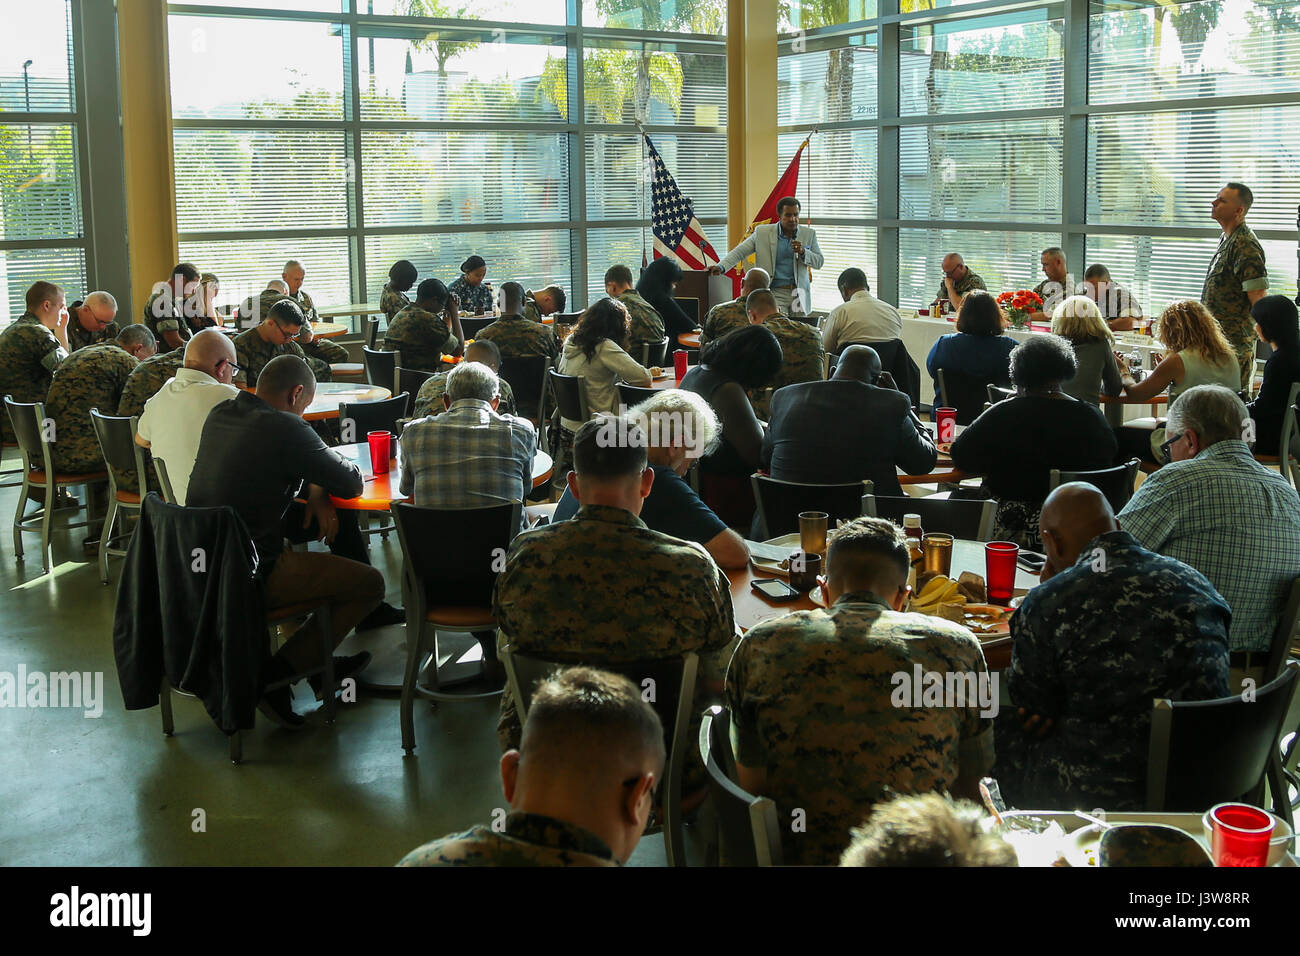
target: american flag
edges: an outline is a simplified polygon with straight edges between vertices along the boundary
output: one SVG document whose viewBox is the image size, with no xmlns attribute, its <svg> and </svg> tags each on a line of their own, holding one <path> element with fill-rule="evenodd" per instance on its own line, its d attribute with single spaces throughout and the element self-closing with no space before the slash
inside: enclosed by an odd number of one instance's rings
<svg viewBox="0 0 1300 956">
<path fill-rule="evenodd" d="M 694 213 L 691 200 L 683 196 L 656 149 L 647 136 L 646 141 L 653 173 L 651 188 L 651 222 L 654 239 L 654 258 L 668 257 L 676 259 L 685 269 L 702 270 L 721 260 L 705 236 L 703 228 Z"/>
</svg>

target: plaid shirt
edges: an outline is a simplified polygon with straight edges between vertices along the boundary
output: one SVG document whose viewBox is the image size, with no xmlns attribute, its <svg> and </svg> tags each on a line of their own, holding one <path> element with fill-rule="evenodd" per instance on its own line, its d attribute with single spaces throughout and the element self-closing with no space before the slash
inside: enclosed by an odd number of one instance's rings
<svg viewBox="0 0 1300 956">
<path fill-rule="evenodd" d="M 459 399 L 443 414 L 413 422 L 405 428 L 400 442 L 402 458 L 401 495 L 411 497 L 417 506 L 450 509 L 486 507 L 509 501 L 522 501 L 531 489 L 532 462 L 536 449 L 536 434 L 529 420 L 496 413 L 488 402 L 476 399 Z"/>
<path fill-rule="evenodd" d="M 1255 461 L 1246 443 L 1230 439 L 1208 447 L 1191 460 L 1168 464 L 1148 477 L 1119 515 L 1121 526 L 1147 548 L 1185 562 L 1204 574 L 1233 609 L 1229 645 L 1231 651 L 1267 651 L 1293 581 L 1300 575 L 1300 498 L 1284 478 Z"/>
</svg>

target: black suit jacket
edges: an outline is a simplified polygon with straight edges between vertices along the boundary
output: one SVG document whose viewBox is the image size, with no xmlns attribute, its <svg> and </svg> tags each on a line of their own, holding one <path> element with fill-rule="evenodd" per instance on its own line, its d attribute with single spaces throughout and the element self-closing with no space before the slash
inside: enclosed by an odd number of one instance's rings
<svg viewBox="0 0 1300 956">
<path fill-rule="evenodd" d="M 898 496 L 904 494 L 897 479 L 896 466 L 911 474 L 925 474 L 933 469 L 938 453 L 923 424 L 912 415 L 909 397 L 903 393 L 851 380 L 831 380 L 788 385 L 772 393 L 770 424 L 763 441 L 760 463 L 775 479 L 807 483 L 844 483 L 861 480 L 873 480 L 875 494 Z"/>
</svg>

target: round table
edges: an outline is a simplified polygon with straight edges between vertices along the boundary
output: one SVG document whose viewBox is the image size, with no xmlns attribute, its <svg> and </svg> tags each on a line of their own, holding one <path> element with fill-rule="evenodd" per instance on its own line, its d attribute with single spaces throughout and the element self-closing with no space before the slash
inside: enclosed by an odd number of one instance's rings
<svg viewBox="0 0 1300 956">
<path fill-rule="evenodd" d="M 350 330 L 350 326 L 342 323 L 323 321 L 318 321 L 312 325 L 313 338 L 331 339 L 346 335 Z"/>
<path fill-rule="evenodd" d="M 700 341 L 701 333 L 697 331 L 696 332 L 682 333 L 678 336 L 677 340 L 680 345 L 686 348 L 697 349 L 700 347 Z"/>
<path fill-rule="evenodd" d="M 350 499 L 331 497 L 332 504 L 337 508 L 362 511 L 387 511 L 394 501 L 403 502 L 409 499 L 400 494 L 401 468 L 400 456 L 390 462 L 390 472 L 375 476 L 372 470 L 368 443 L 363 442 L 337 446 L 335 450 L 343 457 L 359 465 L 365 479 L 365 486 L 360 496 Z M 536 488 L 550 480 L 553 472 L 553 461 L 547 453 L 539 451 L 534 456 L 532 467 L 532 487 Z"/>
<path fill-rule="evenodd" d="M 335 419 L 339 418 L 339 402 L 362 403 L 383 400 L 391 397 L 391 391 L 384 387 L 365 384 L 352 384 L 339 382 L 317 383 L 315 397 L 302 416 L 308 421 Z"/>
<path fill-rule="evenodd" d="M 363 303 L 352 303 L 342 305 L 330 306 L 317 309 L 317 315 L 322 319 L 329 319 L 339 317 L 362 316 L 380 313 L 379 304 Z"/>
<path fill-rule="evenodd" d="M 662 390 L 673 389 L 677 387 L 676 373 L 670 365 L 664 369 L 664 374 L 661 378 L 653 379 L 650 388 L 657 390 Z M 695 366 L 688 366 L 687 372 Z"/>
</svg>

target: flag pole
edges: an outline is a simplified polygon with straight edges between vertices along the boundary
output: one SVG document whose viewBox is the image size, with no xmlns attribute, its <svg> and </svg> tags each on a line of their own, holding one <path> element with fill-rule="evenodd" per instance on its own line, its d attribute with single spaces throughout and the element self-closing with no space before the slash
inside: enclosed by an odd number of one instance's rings
<svg viewBox="0 0 1300 956">
<path fill-rule="evenodd" d="M 641 137 L 641 143 L 642 161 L 638 165 L 638 227 L 642 244 L 642 270 L 647 266 L 645 231 L 646 206 L 645 201 L 645 176 L 647 156 L 646 146 L 647 138 L 643 125 L 637 118 L 635 125 Z"/>
</svg>

